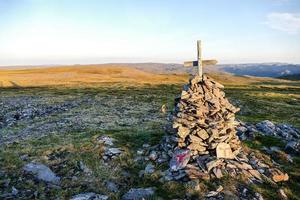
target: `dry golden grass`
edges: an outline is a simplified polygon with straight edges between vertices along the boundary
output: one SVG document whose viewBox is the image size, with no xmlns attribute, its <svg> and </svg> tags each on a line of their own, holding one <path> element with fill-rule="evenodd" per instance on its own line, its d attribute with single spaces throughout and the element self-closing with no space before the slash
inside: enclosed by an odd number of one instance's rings
<svg viewBox="0 0 300 200">
<path fill-rule="evenodd" d="M 23 69 L 15 69 L 11 70 L 7 69 L 0 70 L 0 87 L 25 87 L 48 86 L 56 86 L 60 85 L 69 86 L 74 86 L 87 85 L 91 86 L 101 84 L 106 84 L 117 83 L 135 85 L 152 84 L 150 85 L 166 84 L 186 83 L 189 77 L 188 75 L 158 74 L 147 72 L 124 66 L 116 66 L 112 65 L 99 66 L 89 65 L 55 67 L 47 68 Z M 221 83 L 228 85 L 246 85 L 265 82 L 283 82 L 285 81 L 269 78 L 234 76 L 232 74 L 216 72 L 210 72 L 209 75 Z"/>
<path fill-rule="evenodd" d="M 65 85 L 78 85 L 85 84 L 108 83 L 121 83 L 156 84 L 160 84 L 181 83 L 186 81 L 188 77 L 187 75 L 164 75 L 154 74 L 131 68 L 125 67 L 107 67 L 85 66 L 80 66 L 76 67 L 72 66 L 65 67 L 60 67 L 46 68 L 36 69 L 14 70 L 0 70 L 0 87 L 19 87 L 42 86 Z"/>
</svg>

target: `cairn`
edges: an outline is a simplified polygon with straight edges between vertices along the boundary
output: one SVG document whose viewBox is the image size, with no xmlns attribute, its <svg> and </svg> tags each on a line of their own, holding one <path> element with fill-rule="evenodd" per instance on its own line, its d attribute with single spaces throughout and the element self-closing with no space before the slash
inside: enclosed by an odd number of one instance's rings
<svg viewBox="0 0 300 200">
<path fill-rule="evenodd" d="M 195 179 L 203 179 L 220 178 L 226 175 L 234 177 L 241 175 L 251 182 L 255 181 L 260 182 L 267 181 L 273 183 L 288 180 L 288 175 L 260 160 L 256 156 L 254 152 L 246 154 L 241 147 L 241 143 L 236 133 L 236 127 L 238 124 L 235 119 L 235 114 L 240 109 L 230 104 L 223 91 L 224 86 L 218 83 L 209 77 L 204 75 L 203 77 L 196 76 L 190 80 L 188 84 L 184 86 L 180 97 L 175 100 L 175 108 L 170 120 L 172 125 L 167 129 L 167 133 L 158 145 L 151 147 L 146 147 L 140 154 L 144 154 L 145 161 L 149 161 L 144 172 L 145 174 L 154 173 L 155 169 L 153 162 L 159 164 L 168 162 L 170 168 L 161 173 L 161 181 L 168 181 L 175 180 L 184 182 Z"/>
<path fill-rule="evenodd" d="M 206 76 L 203 77 L 203 81 L 200 81 L 198 75 L 190 81 L 190 84 L 186 85 L 183 90 L 180 98 L 176 100 L 176 104 L 175 113 L 173 119 L 173 127 L 178 138 L 178 148 L 186 148 L 190 150 L 192 156 L 196 157 L 200 155 L 204 155 L 217 156 L 217 158 L 223 158 L 232 159 L 240 152 L 240 142 L 236 134 L 235 128 L 237 124 L 235 120 L 235 113 L 240 110 L 235 107 L 226 99 L 223 91 L 220 90 L 225 87 Z"/>
</svg>

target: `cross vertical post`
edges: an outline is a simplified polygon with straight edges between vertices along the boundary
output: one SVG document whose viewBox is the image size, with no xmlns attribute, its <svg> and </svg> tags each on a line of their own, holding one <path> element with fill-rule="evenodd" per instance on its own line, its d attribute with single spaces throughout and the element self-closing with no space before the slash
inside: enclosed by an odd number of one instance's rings
<svg viewBox="0 0 300 200">
<path fill-rule="evenodd" d="M 203 72 L 202 71 L 202 59 L 201 44 L 201 40 L 198 40 L 197 43 L 197 52 L 198 68 L 198 76 L 202 79 Z"/>
</svg>

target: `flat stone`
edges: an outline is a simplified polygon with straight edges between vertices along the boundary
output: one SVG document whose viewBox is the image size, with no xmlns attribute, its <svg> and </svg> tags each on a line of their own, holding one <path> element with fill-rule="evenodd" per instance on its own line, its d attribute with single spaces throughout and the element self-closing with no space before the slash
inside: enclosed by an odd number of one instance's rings
<svg viewBox="0 0 300 200">
<path fill-rule="evenodd" d="M 216 148 L 217 159 L 218 158 L 233 159 L 234 157 L 234 155 L 229 144 L 225 143 L 219 143 Z"/>
<path fill-rule="evenodd" d="M 223 189 L 224 189 L 222 185 L 220 185 L 217 189 L 216 191 L 219 192 L 223 191 Z"/>
<path fill-rule="evenodd" d="M 251 175 L 260 180 L 262 180 L 262 179 L 261 175 L 259 171 L 255 170 L 251 169 L 253 170 L 248 170 Z"/>
<path fill-rule="evenodd" d="M 223 176 L 221 169 L 217 168 L 214 168 L 213 171 L 215 175 L 218 179 L 222 178 Z"/>
<path fill-rule="evenodd" d="M 240 169 L 247 170 L 253 169 L 252 166 L 244 162 L 231 161 L 232 163 L 233 164 L 238 168 Z"/>
<path fill-rule="evenodd" d="M 228 163 L 226 166 L 227 168 L 236 169 L 238 167 L 232 164 Z"/>
<path fill-rule="evenodd" d="M 121 149 L 119 148 L 108 148 L 105 153 L 107 155 L 117 155 L 122 153 Z"/>
<path fill-rule="evenodd" d="M 223 161 L 219 159 L 215 159 L 217 160 L 213 160 L 209 162 L 206 164 L 207 169 L 208 173 L 212 168 L 216 167 L 222 163 Z"/>
<path fill-rule="evenodd" d="M 196 143 L 197 142 L 201 143 L 200 142 L 202 143 L 203 140 L 199 137 L 193 135 L 189 135 L 189 137 L 191 141 L 192 142 Z"/>
<path fill-rule="evenodd" d="M 283 189 L 279 189 L 278 192 L 279 195 L 282 200 L 288 200 L 288 198 Z"/>
<path fill-rule="evenodd" d="M 185 167 L 189 161 L 191 156 L 191 151 L 187 149 L 179 149 L 175 151 L 171 160 L 170 161 L 169 165 L 171 170 L 173 171 L 177 171 L 181 169 L 185 168 Z"/>
<path fill-rule="evenodd" d="M 54 184 L 60 184 L 60 177 L 56 176 L 56 174 L 52 172 L 52 170 L 48 167 L 45 165 L 37 163 L 27 163 L 23 168 L 23 169 L 25 172 L 34 174 L 37 178 L 37 179 Z"/>
<path fill-rule="evenodd" d="M 107 195 L 103 195 L 92 193 L 94 192 L 91 192 L 87 193 L 83 193 L 76 195 L 70 198 L 72 199 L 69 200 L 107 200 L 109 197 Z"/>
<path fill-rule="evenodd" d="M 197 85 L 200 81 L 201 83 L 202 78 L 200 76 L 196 76 L 190 80 L 190 84 L 193 86 Z"/>
<path fill-rule="evenodd" d="M 208 133 L 203 129 L 199 130 L 201 131 L 197 131 L 197 135 L 204 140 L 208 139 L 209 137 Z"/>
<path fill-rule="evenodd" d="M 133 188 L 128 191 L 124 196 L 123 194 L 122 200 L 133 200 L 146 199 L 154 195 L 155 193 L 155 192 L 154 188 L 150 187 L 151 188 Z"/>
<path fill-rule="evenodd" d="M 180 126 L 179 125 L 177 133 L 181 139 L 182 138 L 185 139 L 190 132 L 190 129 L 186 127 Z"/>
<path fill-rule="evenodd" d="M 114 139 L 108 136 L 104 136 L 106 135 L 102 136 L 98 138 L 97 139 L 98 142 L 101 143 L 105 144 L 106 145 L 113 146 L 114 144 L 113 143 Z"/>
<path fill-rule="evenodd" d="M 220 192 L 215 191 L 212 191 L 208 192 L 206 195 L 205 193 L 205 197 L 207 197 L 208 198 L 217 196 L 219 193 Z"/>
<path fill-rule="evenodd" d="M 187 148 L 191 150 L 196 150 L 201 152 L 206 151 L 206 147 L 203 146 L 198 143 L 191 143 Z"/>
</svg>

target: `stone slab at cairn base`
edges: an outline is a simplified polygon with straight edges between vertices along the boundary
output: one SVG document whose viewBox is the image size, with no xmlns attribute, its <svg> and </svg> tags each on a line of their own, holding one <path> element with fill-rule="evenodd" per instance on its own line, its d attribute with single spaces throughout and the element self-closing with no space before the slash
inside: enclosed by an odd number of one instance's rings
<svg viewBox="0 0 300 200">
<path fill-rule="evenodd" d="M 204 75 L 202 82 L 199 76 L 192 78 L 187 85 L 185 85 L 180 97 L 176 99 L 176 103 L 175 112 L 173 118 L 173 134 L 180 139 L 178 139 L 178 147 L 181 149 L 189 149 L 194 158 L 199 155 L 203 155 L 208 154 L 212 156 L 217 156 L 217 158 L 233 159 L 240 151 L 240 142 L 236 134 L 236 129 L 235 114 L 239 109 L 230 104 L 223 91 L 224 86 Z"/>
</svg>

